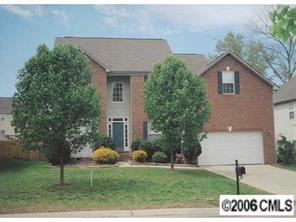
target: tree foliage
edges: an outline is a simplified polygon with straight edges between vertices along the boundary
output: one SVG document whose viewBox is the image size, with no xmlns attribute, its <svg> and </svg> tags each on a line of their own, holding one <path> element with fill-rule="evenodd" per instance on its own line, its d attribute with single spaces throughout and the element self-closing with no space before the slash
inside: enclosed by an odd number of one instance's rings
<svg viewBox="0 0 296 222">
<path fill-rule="evenodd" d="M 61 171 L 60 178 L 60 183 L 64 184 L 63 166 L 64 154 L 74 150 L 79 150 L 83 144 L 91 143 L 98 135 L 98 128 L 100 112 L 99 102 L 99 98 L 94 87 L 89 84 L 91 74 L 88 66 L 88 62 L 85 56 L 79 50 L 70 44 L 60 45 L 51 50 L 45 45 L 38 46 L 37 53 L 26 62 L 24 67 L 19 71 L 18 80 L 16 87 L 16 92 L 13 97 L 13 123 L 18 137 L 25 149 L 38 149 L 49 156 L 58 154 L 60 158 Z"/>
<path fill-rule="evenodd" d="M 247 40 L 245 36 L 241 33 L 237 33 L 229 32 L 229 34 L 228 32 L 223 40 L 219 40 L 216 45 L 216 56 L 221 54 L 230 50 L 243 59 L 248 63 L 254 68 L 260 72 L 265 73 L 268 67 L 266 63 L 263 59 L 263 54 L 262 56 L 264 46 L 262 42 L 260 41 L 255 41 Z"/>
<path fill-rule="evenodd" d="M 258 71 L 265 75 L 265 77 L 274 81 L 279 84 L 284 83 L 290 79 L 295 75 L 296 71 L 296 39 L 295 35 L 289 37 L 288 41 L 285 43 L 271 35 L 271 34 L 268 30 L 270 26 L 266 23 L 265 25 L 257 26 L 254 28 L 252 25 L 252 29 L 255 34 L 253 38 L 246 38 L 243 34 L 239 33 L 234 33 L 230 32 L 226 34 L 225 38 L 223 40 L 219 40 L 216 45 L 216 56 L 224 52 L 231 50 L 244 60 L 254 68 Z M 214 55 L 210 57 L 213 59 Z"/>
<path fill-rule="evenodd" d="M 265 61 L 268 66 L 268 73 L 265 73 L 266 76 L 270 78 L 278 84 L 282 84 L 286 82 L 292 78 L 296 73 L 296 36 L 294 31 L 290 31 L 291 23 L 290 18 L 285 18 L 284 13 L 289 12 L 290 16 L 295 16 L 295 7 L 293 9 L 287 6 L 284 6 L 277 9 L 271 8 L 272 12 L 270 15 L 270 10 L 266 12 L 261 12 L 257 17 L 258 22 L 250 24 L 250 29 L 252 32 L 252 38 L 258 39 L 263 43 L 262 55 L 261 60 Z M 283 28 L 288 28 L 284 35 L 283 33 Z"/>
<path fill-rule="evenodd" d="M 144 101 L 145 111 L 149 118 L 152 120 L 154 129 L 161 132 L 169 147 L 171 155 L 171 168 L 173 169 L 174 154 L 175 150 L 179 147 L 183 138 L 186 127 L 189 127 L 197 134 L 202 131 L 204 124 L 209 119 L 210 109 L 209 104 L 207 99 L 206 90 L 202 79 L 198 75 L 194 75 L 188 70 L 183 62 L 174 57 L 168 57 L 164 62 L 155 65 L 151 73 L 145 83 L 144 90 Z"/>
<path fill-rule="evenodd" d="M 296 7 L 291 7 L 286 5 L 284 6 L 278 6 L 278 8 L 272 12 L 270 14 L 270 18 L 272 22 L 270 26 L 270 33 L 283 42 L 287 42 L 289 38 L 289 37 L 294 36 L 296 35 Z"/>
</svg>

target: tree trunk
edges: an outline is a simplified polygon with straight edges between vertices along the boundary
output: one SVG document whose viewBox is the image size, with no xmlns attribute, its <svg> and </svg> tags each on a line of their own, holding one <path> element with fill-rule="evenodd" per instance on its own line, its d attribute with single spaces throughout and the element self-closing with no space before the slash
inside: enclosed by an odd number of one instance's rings
<svg viewBox="0 0 296 222">
<path fill-rule="evenodd" d="M 170 164 L 171 167 L 172 172 L 174 169 L 174 152 L 175 151 L 171 150 L 171 166 Z"/>
<path fill-rule="evenodd" d="M 60 159 L 59 157 L 60 161 L 60 184 L 61 186 L 64 185 L 64 164 L 63 155 L 63 151 L 60 151 Z"/>
</svg>

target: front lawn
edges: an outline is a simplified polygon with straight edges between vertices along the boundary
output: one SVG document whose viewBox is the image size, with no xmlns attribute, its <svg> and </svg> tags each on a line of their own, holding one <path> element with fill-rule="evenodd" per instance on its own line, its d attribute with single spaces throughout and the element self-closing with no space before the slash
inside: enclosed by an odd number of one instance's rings
<svg viewBox="0 0 296 222">
<path fill-rule="evenodd" d="M 206 171 L 201 169 L 178 169 L 174 172 L 163 168 L 136 168 L 132 167 L 128 168 L 87 168 L 65 167 L 65 180 L 68 185 L 63 188 L 58 188 L 53 185 L 57 184 L 59 175 L 59 168 L 51 166 L 45 162 L 39 162 L 15 160 L 0 160 L 0 213 L 27 212 L 62 211 L 71 210 L 125 209 L 146 208 L 184 207 L 218 207 L 219 194 L 235 194 L 235 182 L 226 178 Z M 241 193 L 246 194 L 262 194 L 264 192 L 246 185 L 241 184 Z M 91 169 L 93 172 L 93 191 L 91 195 L 89 189 L 90 173 Z"/>
</svg>

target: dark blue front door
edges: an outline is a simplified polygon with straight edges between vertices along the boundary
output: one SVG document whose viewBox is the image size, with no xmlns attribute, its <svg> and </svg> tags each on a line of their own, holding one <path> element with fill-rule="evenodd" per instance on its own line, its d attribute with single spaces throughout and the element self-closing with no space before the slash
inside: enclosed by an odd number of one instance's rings
<svg viewBox="0 0 296 222">
<path fill-rule="evenodd" d="M 113 139 L 115 143 L 116 147 L 116 149 L 121 150 L 123 150 L 124 145 L 123 136 L 123 123 L 113 123 Z"/>
</svg>

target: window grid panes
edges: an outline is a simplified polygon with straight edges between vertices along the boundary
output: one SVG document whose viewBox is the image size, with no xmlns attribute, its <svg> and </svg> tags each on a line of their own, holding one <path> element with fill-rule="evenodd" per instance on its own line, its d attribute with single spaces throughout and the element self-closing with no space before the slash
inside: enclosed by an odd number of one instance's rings
<svg viewBox="0 0 296 222">
<path fill-rule="evenodd" d="M 295 118 L 294 113 L 294 111 L 290 111 L 289 113 L 289 117 L 290 119 L 294 119 Z"/>
<path fill-rule="evenodd" d="M 112 92 L 113 90 L 112 99 L 113 97 L 112 101 L 115 102 L 123 102 L 123 84 L 119 82 L 115 82 L 117 83 L 113 83 L 113 88 Z"/>
<path fill-rule="evenodd" d="M 234 84 L 232 83 L 223 83 L 223 93 L 227 94 L 231 94 L 234 93 Z"/>
<path fill-rule="evenodd" d="M 128 144 L 128 128 L 126 123 L 125 125 L 125 145 L 127 148 Z"/>
</svg>

